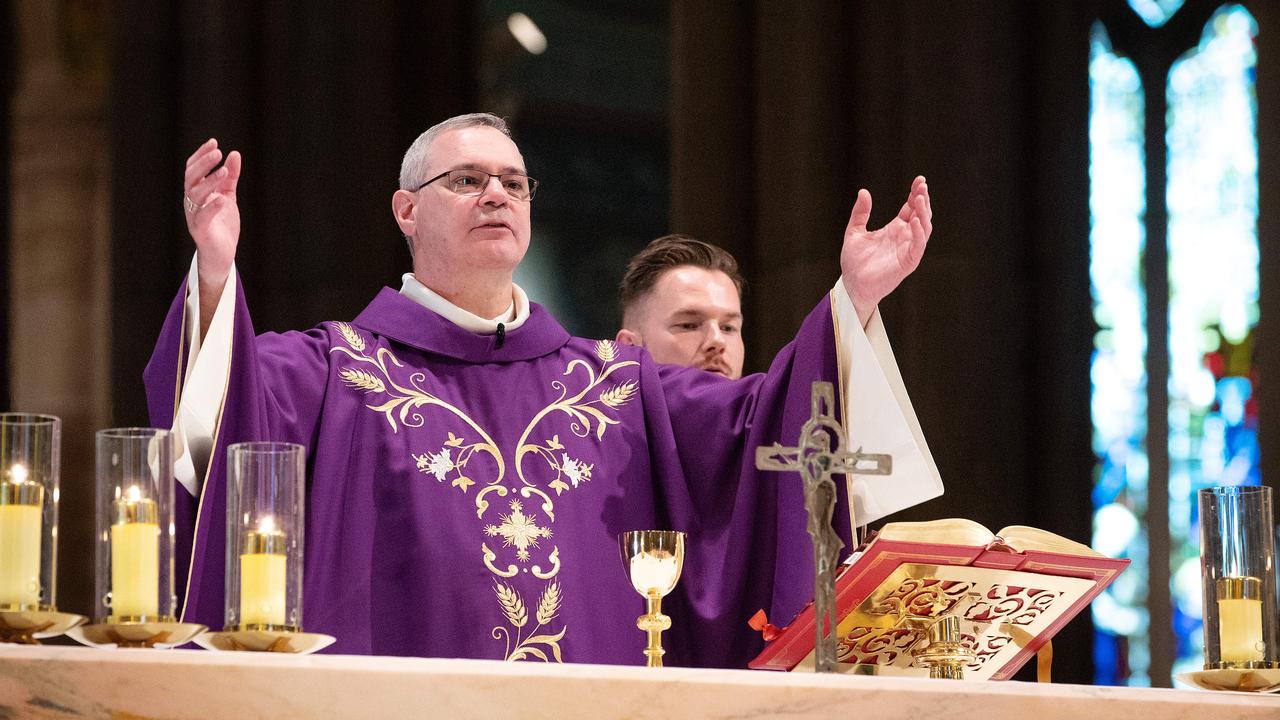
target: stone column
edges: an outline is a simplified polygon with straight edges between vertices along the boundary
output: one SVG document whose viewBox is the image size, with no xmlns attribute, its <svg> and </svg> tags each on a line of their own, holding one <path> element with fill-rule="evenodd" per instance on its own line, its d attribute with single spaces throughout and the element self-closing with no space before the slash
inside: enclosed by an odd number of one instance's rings
<svg viewBox="0 0 1280 720">
<path fill-rule="evenodd" d="M 106 108 L 107 67 L 106 2 L 16 0 L 15 92 L 12 101 L 12 204 L 9 289 L 11 383 L 13 410 L 54 414 L 63 418 L 58 606 L 70 611 L 93 614 L 90 598 L 93 582 L 93 432 L 110 424 L 109 387 L 109 163 Z"/>
</svg>

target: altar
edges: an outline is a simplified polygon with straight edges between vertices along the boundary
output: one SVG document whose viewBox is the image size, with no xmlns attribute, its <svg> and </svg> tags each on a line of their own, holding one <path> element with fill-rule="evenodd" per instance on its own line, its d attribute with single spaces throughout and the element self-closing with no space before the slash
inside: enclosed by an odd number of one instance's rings
<svg viewBox="0 0 1280 720">
<path fill-rule="evenodd" d="M 1025 717 L 1046 720 L 1127 718 L 1269 720 L 1280 718 L 1280 695 L 1003 682 L 986 682 L 746 671 L 632 667 L 414 658 L 207 652 L 191 650 L 101 650 L 88 648 L 7 646 L 0 648 L 0 718 L 176 719 L 181 718 L 494 718 L 571 720 L 577 718 L 812 718 L 857 717 L 882 719 L 944 717 L 953 720 Z"/>
</svg>

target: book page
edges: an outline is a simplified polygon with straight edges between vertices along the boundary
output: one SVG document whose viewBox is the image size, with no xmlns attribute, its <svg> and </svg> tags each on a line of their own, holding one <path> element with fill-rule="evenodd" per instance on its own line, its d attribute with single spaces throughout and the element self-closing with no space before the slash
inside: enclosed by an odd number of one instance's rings
<svg viewBox="0 0 1280 720">
<path fill-rule="evenodd" d="M 969 546 L 986 546 L 995 539 L 994 533 L 975 521 L 959 518 L 950 518 L 930 521 L 888 523 L 881 528 L 877 537 L 896 541 Z"/>
<path fill-rule="evenodd" d="M 1042 529 L 1026 526 L 1008 526 L 999 531 L 999 537 L 1007 545 L 1017 551 L 1037 550 L 1071 555 L 1093 557 L 1104 557 L 1102 554 L 1088 546 Z"/>
</svg>

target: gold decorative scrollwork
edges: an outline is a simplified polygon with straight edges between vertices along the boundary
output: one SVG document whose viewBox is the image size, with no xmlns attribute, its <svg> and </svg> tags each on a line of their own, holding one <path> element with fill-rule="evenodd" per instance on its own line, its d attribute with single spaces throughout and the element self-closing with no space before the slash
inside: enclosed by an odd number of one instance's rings
<svg viewBox="0 0 1280 720">
<path fill-rule="evenodd" d="M 534 565 L 531 569 L 532 574 L 539 579 L 549 579 L 555 576 L 560 571 L 560 563 L 558 551 L 558 546 L 553 549 L 549 559 L 552 564 L 550 571 L 543 571 L 540 565 Z"/>
<path fill-rule="evenodd" d="M 393 433 L 399 430 L 396 418 L 407 427 L 421 427 L 425 421 L 418 408 L 434 406 L 447 411 L 466 423 L 483 440 L 474 447 L 494 457 L 497 467 L 497 483 L 505 474 L 505 465 L 500 451 L 489 435 L 466 414 L 456 407 L 438 398 L 420 386 L 425 380 L 425 374 L 420 372 L 410 374 L 408 385 L 396 383 L 388 366 L 404 367 L 403 363 L 387 348 L 379 348 L 373 356 L 366 354 L 366 343 L 363 337 L 348 323 L 335 323 L 347 346 L 336 345 L 330 349 L 330 353 L 341 353 L 358 362 L 373 367 L 372 371 L 354 367 L 341 368 L 338 375 L 348 386 L 370 395 L 384 395 L 387 399 L 379 405 L 367 404 L 368 408 L 384 415 Z"/>
<path fill-rule="evenodd" d="M 528 499 L 536 495 L 542 500 L 541 508 L 547 515 L 550 521 L 554 522 L 555 517 L 554 510 L 554 504 L 550 497 L 544 492 L 536 487 L 528 486 L 520 488 L 519 494 L 524 498 Z"/>
<path fill-rule="evenodd" d="M 941 615 L 951 611 L 960 600 L 973 589 L 974 584 L 969 582 L 941 581 L 936 579 L 906 577 L 895 590 L 882 600 L 880 604 L 872 610 L 876 613 L 929 617 Z"/>
<path fill-rule="evenodd" d="M 837 646 L 837 660 L 844 663 L 861 664 L 893 664 L 905 655 L 920 637 L 920 633 L 911 629 L 902 627 L 888 628 L 878 628 L 859 626 L 853 628 L 839 639 Z"/>
<path fill-rule="evenodd" d="M 619 424 L 619 420 L 608 415 L 603 409 L 616 410 L 629 402 L 638 390 L 638 385 L 633 379 L 614 384 L 606 390 L 600 390 L 594 399 L 586 400 L 587 395 L 598 388 L 617 370 L 631 366 L 639 366 L 637 361 L 612 362 L 617 353 L 610 341 L 599 341 L 596 350 L 603 363 L 599 376 L 587 361 L 580 359 L 571 360 L 562 376 L 569 377 L 579 368 L 586 374 L 586 384 L 575 394 L 570 397 L 568 386 L 561 380 L 552 381 L 552 388 L 560 393 L 559 397 L 532 418 L 519 438 L 514 463 L 517 475 L 523 484 L 531 485 L 524 475 L 522 460 L 529 453 L 537 453 L 557 475 L 548 485 L 559 495 L 571 487 L 563 479 L 567 471 L 575 488 L 581 481 L 581 464 L 563 452 L 558 460 L 555 453 L 564 449 L 557 436 L 541 444 L 528 442 L 530 434 L 550 413 L 559 412 L 571 417 L 570 429 L 577 437 L 586 438 L 594 427 L 597 441 L 602 440 L 608 426 Z"/>
<path fill-rule="evenodd" d="M 493 563 L 497 556 L 489 549 L 485 543 L 481 543 L 481 548 L 483 561 L 487 569 L 499 577 L 508 578 L 516 576 L 519 572 L 517 566 L 513 564 L 509 565 L 505 571 L 499 569 Z"/>
<path fill-rule="evenodd" d="M 594 465 L 570 454 L 556 433 L 540 442 L 529 442 L 533 432 L 546 419 L 559 412 L 569 418 L 569 429 L 576 437 L 602 441 L 608 427 L 622 423 L 616 412 L 636 397 L 640 387 L 635 379 L 612 379 L 618 370 L 639 364 L 635 361 L 617 361 L 619 350 L 612 341 L 602 340 L 593 346 L 599 369 L 582 357 L 569 361 L 560 379 L 550 382 L 559 397 L 532 417 L 515 445 L 514 464 L 521 498 L 534 502 L 547 521 L 545 526 L 517 500 L 508 500 L 509 512 L 480 529 L 491 538 L 501 537 L 507 552 L 514 552 L 516 562 L 500 567 L 497 553 L 484 542 L 480 545 L 483 564 L 497 579 L 493 590 L 506 623 L 493 627 L 491 638 L 504 641 L 504 657 L 509 660 L 562 661 L 560 644 L 568 627 L 553 632 L 547 626 L 558 618 L 563 592 L 557 576 L 561 568 L 558 546 L 553 546 L 544 563 L 531 564 L 528 571 L 539 580 L 549 581 L 542 591 L 534 616 L 538 624 L 525 635 L 530 614 L 517 588 L 505 581 L 520 575 L 520 565 L 531 561 L 541 539 L 551 538 L 555 516 L 554 497 L 591 482 Z M 411 453 L 416 467 L 423 475 L 467 492 L 469 487 L 480 484 L 474 500 L 477 518 L 483 521 L 494 495 L 505 500 L 513 488 L 507 486 L 503 454 L 490 435 L 461 410 L 425 389 L 426 373 L 412 371 L 400 382 L 392 371 L 407 367 L 386 347 L 370 352 L 371 343 L 349 323 L 334 324 L 342 340 L 329 350 L 350 358 L 356 364 L 338 368 L 338 378 L 351 389 L 376 398 L 365 407 L 384 416 L 392 432 L 424 426 L 423 408 L 437 407 L 459 419 L 466 427 L 457 434 L 451 430 L 439 450 Z M 463 472 L 476 451 L 492 456 L 497 466 L 496 474 L 477 483 L 476 474 Z M 529 454 L 538 455 L 553 474 L 544 484 L 535 484 L 525 473 L 522 460 Z M 584 385 L 571 394 L 568 379 L 582 376 Z M 468 443 L 468 435 L 479 439 Z"/>
<path fill-rule="evenodd" d="M 1015 625 L 1027 625 L 1033 622 L 1052 606 L 1061 594 L 1054 591 L 1025 587 L 998 584 L 991 586 L 973 606 L 966 612 L 966 619 L 982 622 L 1003 622 Z"/>
</svg>

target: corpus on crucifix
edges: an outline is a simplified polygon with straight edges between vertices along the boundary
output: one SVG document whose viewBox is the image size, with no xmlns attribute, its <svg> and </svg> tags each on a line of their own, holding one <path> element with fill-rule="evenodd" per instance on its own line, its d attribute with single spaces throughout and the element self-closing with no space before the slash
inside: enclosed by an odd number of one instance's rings
<svg viewBox="0 0 1280 720">
<path fill-rule="evenodd" d="M 833 386 L 828 382 L 813 382 L 811 418 L 802 426 L 796 447 L 784 447 L 779 443 L 757 448 L 756 467 L 763 470 L 800 472 L 803 483 L 808 532 L 813 546 L 815 629 L 815 660 L 817 672 L 837 672 L 835 633 L 838 623 L 834 599 L 835 587 L 835 568 L 844 544 L 832 524 L 838 490 L 832 475 L 891 475 L 893 463 L 891 455 L 864 453 L 861 448 L 851 451 L 844 448 L 845 430 L 834 415 Z"/>
</svg>

